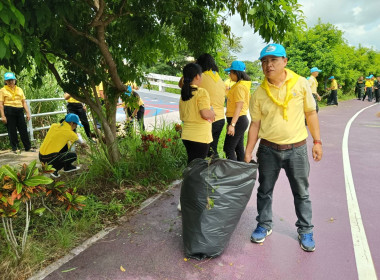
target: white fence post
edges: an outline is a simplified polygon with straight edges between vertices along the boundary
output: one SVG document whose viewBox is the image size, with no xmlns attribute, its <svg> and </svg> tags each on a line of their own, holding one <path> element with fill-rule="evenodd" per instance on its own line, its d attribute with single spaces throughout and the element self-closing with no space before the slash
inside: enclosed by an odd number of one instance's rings
<svg viewBox="0 0 380 280">
<path fill-rule="evenodd" d="M 32 113 L 30 104 L 30 100 L 26 100 L 26 103 L 29 110 L 30 116 L 30 118 L 28 122 L 28 129 L 30 137 L 31 142 L 32 141 L 36 140 L 34 138 L 33 128 L 32 119 Z"/>
</svg>

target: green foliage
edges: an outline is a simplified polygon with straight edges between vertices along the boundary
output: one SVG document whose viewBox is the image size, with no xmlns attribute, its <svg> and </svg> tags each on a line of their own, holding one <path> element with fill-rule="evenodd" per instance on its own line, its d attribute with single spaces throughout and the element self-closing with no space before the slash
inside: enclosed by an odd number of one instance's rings
<svg viewBox="0 0 380 280">
<path fill-rule="evenodd" d="M 119 152 L 115 150 L 116 132 L 115 126 L 116 104 L 120 96 L 125 90 L 124 81 L 137 81 L 140 85 L 143 79 L 143 70 L 145 66 L 150 67 L 160 59 L 166 63 L 179 51 L 189 52 L 195 57 L 205 52 L 213 53 L 221 43 L 220 32 L 227 33 L 231 32 L 223 20 L 219 20 L 219 13 L 227 11 L 230 15 L 237 14 L 267 41 L 271 39 L 277 41 L 284 37 L 286 31 L 295 29 L 303 20 L 296 0 L 255 1 L 251 0 L 239 1 L 204 1 L 192 0 L 183 2 L 174 0 L 166 1 L 164 5 L 157 5 L 157 1 L 147 0 L 142 2 L 138 0 L 126 1 L 122 0 L 106 1 L 52 1 L 44 0 L 14 1 L 10 0 L 8 5 L 1 7 L 6 12 L 1 14 L 5 32 L 0 38 L 0 63 L 17 73 L 25 68 L 30 69 L 32 65 L 36 65 L 35 85 L 42 85 L 41 78 L 46 71 L 52 72 L 61 88 L 78 100 L 86 103 L 96 113 L 102 124 L 108 151 L 107 155 L 112 163 L 119 161 Z M 104 112 L 94 89 L 102 80 L 106 99 Z M 4 43 L 7 47 L 4 55 Z"/>
<path fill-rule="evenodd" d="M 65 188 L 63 182 L 54 183 L 53 180 L 43 175 L 45 173 L 50 173 L 54 171 L 50 165 L 43 165 L 41 170 L 36 167 L 36 161 L 34 160 L 29 165 L 25 164 L 18 170 L 8 165 L 3 165 L 0 169 L 0 215 L 4 229 L 4 233 L 7 240 L 17 258 L 20 259 L 25 251 L 30 221 L 32 212 L 32 201 L 38 197 L 48 196 L 53 203 L 58 203 L 65 206 L 67 212 L 72 209 L 79 210 L 85 205 L 82 204 L 86 197 L 77 194 L 75 189 Z M 13 226 L 13 220 L 19 216 L 22 209 L 25 211 L 25 222 L 24 231 L 22 237 L 18 237 Z M 41 216 L 47 207 L 44 203 L 44 207 L 37 208 L 33 213 Z M 19 244 L 21 239 L 21 247 Z"/>
<path fill-rule="evenodd" d="M 341 86 L 344 94 L 352 92 L 357 79 L 362 75 L 367 76 L 371 73 L 380 73 L 380 53 L 360 46 L 357 48 L 349 46 L 343 36 L 343 32 L 333 25 L 328 23 L 327 24 L 319 22 L 315 27 L 295 33 L 292 40 L 287 40 L 285 43 L 288 59 L 289 57 L 288 67 L 299 74 L 308 77 L 310 74 L 310 68 L 317 67 L 322 70 L 318 77 L 319 83 L 318 92 L 322 93 L 330 86 L 328 78 L 333 75 Z"/>
</svg>

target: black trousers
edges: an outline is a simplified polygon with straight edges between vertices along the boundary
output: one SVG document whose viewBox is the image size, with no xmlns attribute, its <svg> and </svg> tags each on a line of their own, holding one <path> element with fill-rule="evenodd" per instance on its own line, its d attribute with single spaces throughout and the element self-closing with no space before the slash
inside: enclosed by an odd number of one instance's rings
<svg viewBox="0 0 380 280">
<path fill-rule="evenodd" d="M 44 163 L 46 164 L 46 163 L 51 165 L 58 171 L 63 168 L 65 170 L 72 165 L 72 162 L 76 161 L 77 157 L 76 153 L 70 152 L 68 150 L 68 146 L 66 145 L 57 153 L 52 153 L 47 155 L 43 155 L 39 154 L 39 160 Z"/>
<path fill-rule="evenodd" d="M 317 98 L 317 94 L 313 93 L 313 96 L 315 100 L 316 104 L 316 111 L 318 114 L 319 110 L 318 102 Z"/>
<path fill-rule="evenodd" d="M 369 101 L 371 102 L 373 97 L 372 96 L 372 87 L 367 87 L 366 91 L 365 92 L 364 96 L 362 100 L 364 101 L 366 97 L 367 95 L 368 97 L 368 101 Z"/>
<path fill-rule="evenodd" d="M 212 131 L 213 141 L 210 145 L 209 151 L 208 152 L 208 156 L 211 157 L 215 158 L 219 158 L 218 150 L 217 150 L 219 138 L 222 131 L 225 123 L 225 119 L 222 119 L 212 123 Z"/>
<path fill-rule="evenodd" d="M 69 113 L 73 113 L 77 115 L 78 115 L 79 119 L 85 130 L 86 136 L 89 138 L 91 138 L 91 134 L 90 127 L 86 112 L 84 109 L 83 105 L 80 103 L 68 103 L 67 106 L 67 112 Z"/>
<path fill-rule="evenodd" d="M 330 93 L 328 105 L 338 105 L 337 92 L 337 90 L 331 90 L 331 93 Z"/>
<path fill-rule="evenodd" d="M 145 111 L 145 107 L 142 105 L 138 107 L 140 108 L 139 109 L 136 115 L 136 118 L 140 127 L 140 131 L 142 132 L 145 131 L 144 118 Z M 133 123 L 134 119 L 131 121 L 127 122 L 127 125 L 126 130 L 129 132 L 131 132 L 133 127 Z M 129 108 L 127 108 L 127 112 L 128 116 L 132 116 L 133 110 Z"/>
<path fill-rule="evenodd" d="M 24 116 L 24 108 L 18 108 L 10 106 L 4 106 L 4 114 L 7 119 L 7 123 L 6 125 L 10 142 L 11 147 L 14 152 L 19 148 L 19 144 L 17 132 L 18 131 L 25 150 L 28 151 L 31 147 L 31 143 L 29 138 L 26 124 Z"/>
<path fill-rule="evenodd" d="M 247 130 L 249 122 L 247 117 L 245 114 L 244 116 L 240 116 L 235 126 L 235 135 L 231 136 L 227 134 L 225 140 L 224 147 L 223 149 L 226 155 L 227 159 L 243 162 L 245 153 L 244 150 L 244 135 L 246 130 Z M 231 123 L 232 117 L 227 117 L 227 124 L 229 125 Z M 228 130 L 228 126 L 227 127 Z"/>
<path fill-rule="evenodd" d="M 379 103 L 380 101 L 380 89 L 376 89 L 375 92 L 376 103 Z"/>
<path fill-rule="evenodd" d="M 197 158 L 201 158 L 202 159 L 206 158 L 209 148 L 210 144 L 203 143 L 187 140 L 182 139 L 182 141 L 186 149 L 188 157 L 188 161 L 187 162 L 188 164 L 193 160 Z"/>
</svg>

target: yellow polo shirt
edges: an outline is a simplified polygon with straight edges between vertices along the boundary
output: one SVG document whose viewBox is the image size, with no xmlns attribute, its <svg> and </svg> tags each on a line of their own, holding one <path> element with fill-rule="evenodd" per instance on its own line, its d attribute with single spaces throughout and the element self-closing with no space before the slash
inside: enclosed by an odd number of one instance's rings
<svg viewBox="0 0 380 280">
<path fill-rule="evenodd" d="M 23 107 L 22 100 L 26 100 L 24 93 L 22 89 L 16 86 L 15 86 L 13 91 L 9 86 L 4 86 L 0 91 L 0 101 L 4 102 L 4 106 L 9 106 L 18 108 L 22 108 Z"/>
<path fill-rule="evenodd" d="M 66 144 L 70 147 L 74 142 L 78 140 L 78 136 L 71 128 L 70 124 L 65 121 L 61 123 L 56 123 L 52 124 L 41 146 L 39 151 L 41 155 L 47 155 L 53 153 L 58 153 Z"/>
<path fill-rule="evenodd" d="M 330 86 L 332 90 L 337 90 L 338 89 L 338 85 L 336 80 L 335 79 L 331 81 L 331 86 Z"/>
<path fill-rule="evenodd" d="M 217 72 L 213 73 L 213 71 L 206 71 L 202 73 L 202 81 L 200 87 L 206 89 L 209 94 L 211 105 L 215 114 L 215 121 L 221 120 L 225 118 L 224 110 L 224 106 L 225 98 L 226 94 L 225 85 L 223 81 Z"/>
<path fill-rule="evenodd" d="M 317 92 L 318 83 L 316 78 L 315 77 L 311 75 L 308 81 L 310 85 L 312 93 L 316 94 Z"/>
<path fill-rule="evenodd" d="M 372 80 L 366 80 L 365 83 L 365 87 L 373 87 L 374 83 L 374 81 Z"/>
<path fill-rule="evenodd" d="M 179 108 L 180 118 L 183 123 L 182 135 L 181 136 L 182 139 L 201 143 L 210 143 L 213 141 L 212 134 L 212 124 L 206 120 L 201 117 L 200 110 L 206 109 L 210 109 L 210 98 L 207 90 L 202 88 L 198 88 L 198 90 L 192 92 L 193 96 L 190 100 L 184 101 L 183 102 L 182 97 L 179 102 Z"/>
<path fill-rule="evenodd" d="M 243 107 L 241 111 L 239 116 L 242 116 L 247 114 L 249 104 L 250 96 L 251 81 L 247 81 L 241 80 L 240 81 L 234 84 L 228 92 L 227 97 L 227 105 L 226 116 L 229 117 L 233 117 L 235 111 L 236 103 L 239 102 L 244 102 Z"/>
<path fill-rule="evenodd" d="M 299 142 L 307 138 L 308 136 L 307 130 L 305 124 L 305 112 L 316 111 L 316 104 L 312 94 L 310 86 L 305 78 L 300 77 L 291 90 L 293 97 L 289 102 L 287 111 L 288 115 L 288 120 L 285 120 L 283 116 L 283 108 L 275 104 L 268 96 L 266 92 L 261 86 L 256 89 L 251 99 L 249 108 L 252 121 L 261 121 L 259 133 L 259 138 L 265 139 L 280 145 L 285 144 L 290 144 Z M 286 82 L 280 88 L 267 82 L 273 97 L 282 102 L 285 100 L 286 94 Z M 286 81 L 294 77 L 291 71 L 285 69 L 287 72 Z"/>
<path fill-rule="evenodd" d="M 68 100 L 67 98 L 67 102 L 70 103 L 81 103 L 81 102 L 77 100 L 72 97 L 71 96 Z"/>
</svg>

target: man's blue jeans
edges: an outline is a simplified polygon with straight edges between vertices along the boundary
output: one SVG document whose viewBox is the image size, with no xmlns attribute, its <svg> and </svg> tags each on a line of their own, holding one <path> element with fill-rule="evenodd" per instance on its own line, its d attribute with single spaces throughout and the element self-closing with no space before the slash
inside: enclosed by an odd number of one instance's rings
<svg viewBox="0 0 380 280">
<path fill-rule="evenodd" d="M 273 190 L 281 169 L 284 168 L 289 181 L 293 195 L 296 214 L 298 219 L 295 225 L 298 227 L 298 233 L 302 234 L 312 232 L 313 226 L 311 222 L 312 216 L 312 208 L 308 190 L 309 184 L 308 179 L 310 167 L 307 152 L 307 146 L 305 145 L 287 150 L 279 151 L 268 146 L 260 145 L 257 154 L 259 166 L 259 184 L 257 196 L 257 205 L 258 215 L 256 219 L 258 221 L 258 225 L 267 229 L 272 229 L 272 210 Z"/>
</svg>

